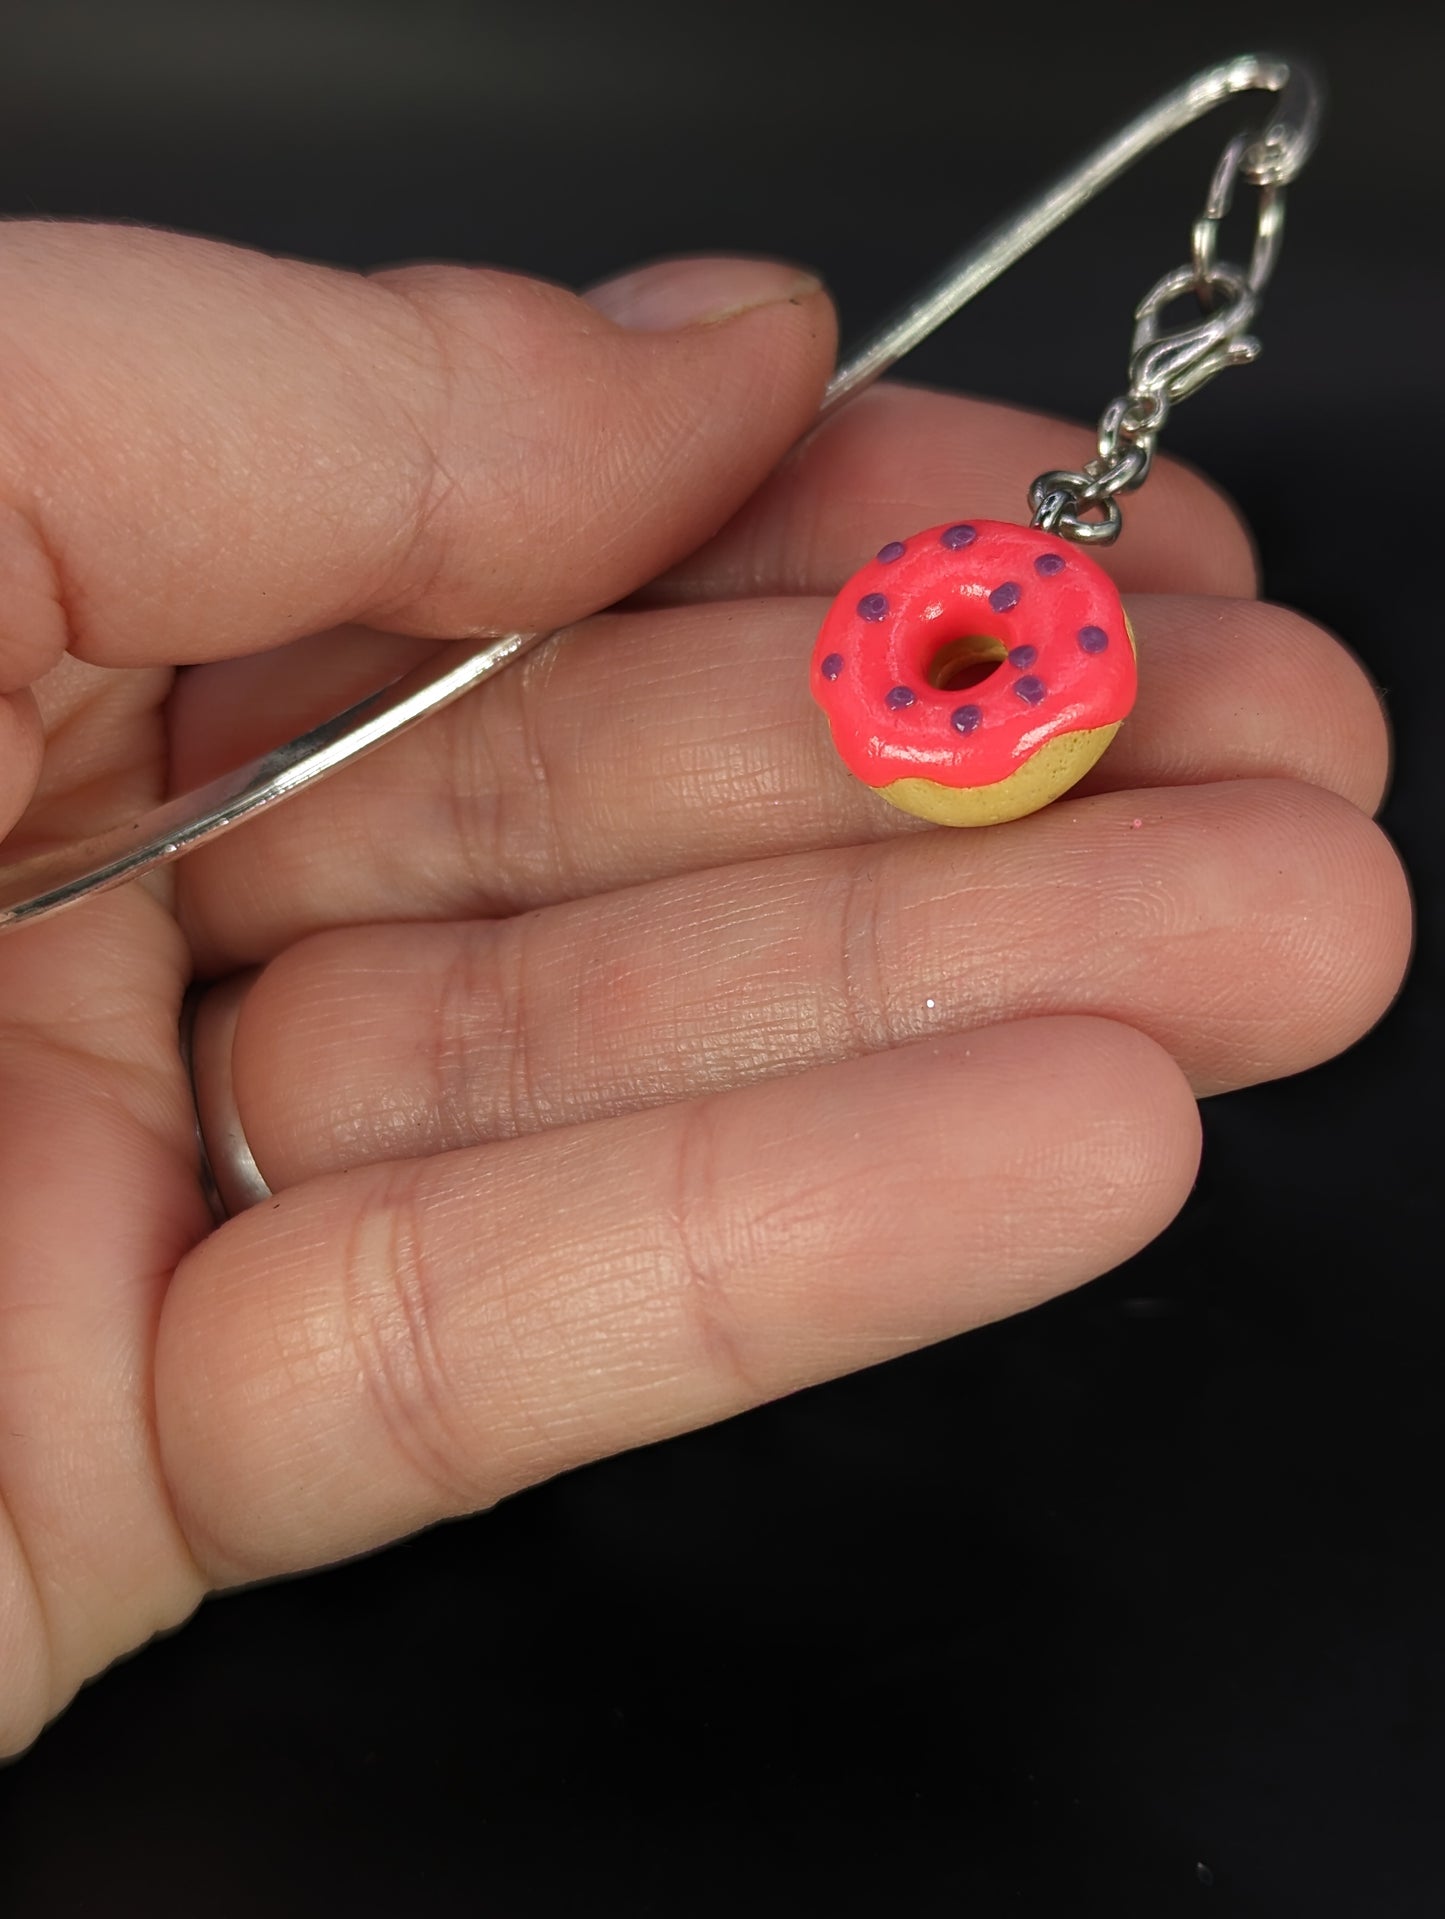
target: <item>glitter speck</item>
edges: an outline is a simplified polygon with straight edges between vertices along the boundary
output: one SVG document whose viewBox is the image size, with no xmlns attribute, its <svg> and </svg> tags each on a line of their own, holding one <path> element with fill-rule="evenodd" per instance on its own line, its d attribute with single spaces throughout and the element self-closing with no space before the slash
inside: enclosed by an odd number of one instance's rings
<svg viewBox="0 0 1445 1919">
<path fill-rule="evenodd" d="M 934 1009 L 936 1005 L 935 999 L 930 997 L 925 1002 L 926 1008 L 930 1010 Z"/>
</svg>

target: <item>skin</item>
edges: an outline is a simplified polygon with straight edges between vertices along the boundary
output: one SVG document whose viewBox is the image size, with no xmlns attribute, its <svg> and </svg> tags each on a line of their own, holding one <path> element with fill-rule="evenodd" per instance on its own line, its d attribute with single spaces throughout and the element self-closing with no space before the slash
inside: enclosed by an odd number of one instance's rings
<svg viewBox="0 0 1445 1919">
<path fill-rule="evenodd" d="M 961 512 L 1010 517 L 1032 473 L 1082 456 L 1084 429 L 907 387 L 872 393 L 786 459 L 816 410 L 835 348 L 828 300 L 789 268 L 674 262 L 580 299 L 511 276 L 430 266 L 363 279 L 147 232 L 16 224 L 0 244 L 0 824 L 9 858 L 134 811 L 293 730 L 444 636 L 573 622 L 566 637 L 419 731 L 166 874 L 0 943 L 0 1751 L 20 1750 L 89 1677 L 223 1588 L 358 1552 L 562 1470 L 1015 1311 L 1111 1268 L 1159 1232 L 1189 1194 L 1198 1148 L 1196 1096 L 1302 1069 L 1352 1043 L 1386 1008 L 1406 962 L 1410 912 L 1397 861 L 1370 819 L 1388 770 L 1379 701 L 1343 648 L 1294 614 L 1257 603 L 1251 544 L 1228 504 L 1196 476 L 1162 461 L 1107 562 L 1126 593 L 1145 671 L 1138 709 L 1083 788 L 1040 815 L 971 835 L 921 827 L 851 782 L 831 757 L 803 670 L 824 599 L 884 537 Z M 187 980 L 259 968 L 235 1033 L 236 1094 L 274 1200 L 212 1231 L 198 1187 L 176 1016 Z"/>
</svg>

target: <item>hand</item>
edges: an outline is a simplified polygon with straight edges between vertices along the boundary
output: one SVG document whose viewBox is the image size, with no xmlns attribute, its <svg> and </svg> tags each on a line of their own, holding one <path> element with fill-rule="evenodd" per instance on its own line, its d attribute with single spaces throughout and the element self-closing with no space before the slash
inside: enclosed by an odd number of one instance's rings
<svg viewBox="0 0 1445 1919">
<path fill-rule="evenodd" d="M 1301 1069 L 1348 1044 L 1383 1011 L 1404 966 L 1409 910 L 1394 856 L 1368 819 L 1386 775 L 1385 729 L 1368 682 L 1328 635 L 1254 599 L 1251 548 L 1229 507 L 1199 479 L 1162 461 L 1109 564 L 1128 594 L 1144 667 L 1141 704 L 1086 789 L 1032 819 L 976 833 L 923 830 L 854 785 L 834 761 L 803 670 L 821 601 L 880 542 L 958 513 L 1013 519 L 1032 473 L 1077 460 L 1087 436 L 1028 414 L 897 388 L 861 400 L 764 480 L 816 411 L 834 347 L 826 299 L 784 270 L 703 262 L 651 270 L 583 302 L 515 277 L 428 267 L 361 280 L 159 235 L 22 225 L 0 247 L 6 421 L 0 441 L 0 819 L 9 858 L 133 812 L 290 733 L 444 636 L 581 622 L 501 680 L 304 798 L 140 885 L 0 940 L 0 1749 L 16 1749 L 109 1659 L 181 1620 L 207 1590 L 348 1555 L 597 1455 L 653 1439 L 1020 1308 L 1109 1268 L 1158 1233 L 1188 1194 L 1198 1146 L 1194 1095 Z M 186 981 L 258 966 L 233 1046 L 238 1107 L 275 1199 L 209 1232 L 175 1031 Z M 642 603 L 586 618 L 664 573 Z"/>
</svg>

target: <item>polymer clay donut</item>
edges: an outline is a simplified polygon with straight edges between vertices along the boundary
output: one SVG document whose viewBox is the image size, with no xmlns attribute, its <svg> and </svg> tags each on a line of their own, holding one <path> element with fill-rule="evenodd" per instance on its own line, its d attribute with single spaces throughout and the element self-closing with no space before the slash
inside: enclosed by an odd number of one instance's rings
<svg viewBox="0 0 1445 1919">
<path fill-rule="evenodd" d="M 896 807 L 939 824 L 991 825 L 1035 811 L 1072 786 L 1099 759 L 1133 706 L 1137 681 L 1134 637 L 1113 582 L 1080 547 L 1041 529 L 983 520 L 945 524 L 887 544 L 843 587 L 823 623 L 812 659 L 812 688 L 830 723 L 834 744 L 849 770 Z"/>
</svg>

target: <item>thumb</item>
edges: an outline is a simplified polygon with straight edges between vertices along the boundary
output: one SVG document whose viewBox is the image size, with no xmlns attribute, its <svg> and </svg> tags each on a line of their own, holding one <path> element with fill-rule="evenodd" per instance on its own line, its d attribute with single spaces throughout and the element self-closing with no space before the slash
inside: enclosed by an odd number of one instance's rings
<svg viewBox="0 0 1445 1919">
<path fill-rule="evenodd" d="M 811 421 L 833 362 L 832 310 L 813 277 L 774 262 L 699 260 L 649 268 L 580 298 L 552 285 L 489 270 L 424 265 L 363 277 L 159 232 L 18 222 L 0 230 L 0 387 L 9 395 L 0 442 L 0 692 L 34 681 L 65 651 L 104 665 L 199 661 L 259 650 L 351 620 L 423 636 L 458 637 L 563 624 L 631 592 L 721 525 Z"/>
</svg>

